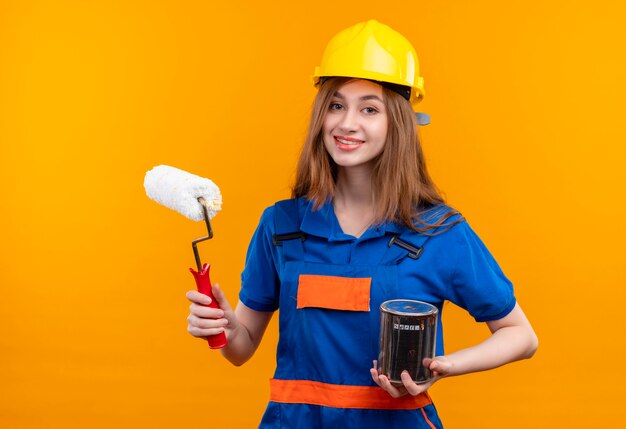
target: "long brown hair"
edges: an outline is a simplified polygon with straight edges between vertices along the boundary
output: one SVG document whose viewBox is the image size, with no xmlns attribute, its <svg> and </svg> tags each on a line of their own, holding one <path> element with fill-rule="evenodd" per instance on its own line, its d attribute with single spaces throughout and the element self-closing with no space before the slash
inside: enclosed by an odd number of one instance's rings
<svg viewBox="0 0 626 429">
<path fill-rule="evenodd" d="M 447 222 L 451 216 L 460 214 L 455 210 L 445 209 L 441 206 L 444 200 L 428 173 L 421 145 L 418 136 L 415 115 L 409 102 L 397 93 L 383 86 L 383 97 L 389 120 L 386 140 L 382 153 L 376 158 L 372 176 L 373 197 L 376 204 L 375 223 L 392 222 L 403 224 L 420 233 L 428 232 L 441 226 L 449 227 L 461 221 L 459 215 L 454 222 Z M 298 164 L 295 183 L 292 193 L 292 197 L 304 197 L 314 202 L 314 208 L 318 209 L 326 202 L 334 197 L 337 167 L 325 148 L 322 138 L 322 127 L 333 96 L 340 87 L 354 78 L 330 78 L 321 84 L 313 105 L 308 131 Z"/>
</svg>

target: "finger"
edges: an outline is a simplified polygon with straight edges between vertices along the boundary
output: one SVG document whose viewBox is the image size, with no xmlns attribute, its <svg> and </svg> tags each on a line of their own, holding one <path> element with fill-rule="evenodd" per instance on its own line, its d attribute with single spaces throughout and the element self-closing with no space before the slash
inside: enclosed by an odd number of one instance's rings
<svg viewBox="0 0 626 429">
<path fill-rule="evenodd" d="M 204 329 L 225 328 L 228 324 L 227 319 L 223 318 L 216 319 L 210 318 L 200 318 L 192 314 L 190 314 L 187 319 L 189 325 L 197 328 Z"/>
<path fill-rule="evenodd" d="M 377 360 L 373 360 L 373 366 L 370 370 L 370 373 L 374 382 L 378 385 L 380 386 L 380 382 L 378 377 L 379 375 L 378 365 L 378 361 Z"/>
<path fill-rule="evenodd" d="M 202 294 L 199 292 L 195 290 L 191 290 L 186 293 L 186 297 L 189 301 L 202 305 L 208 305 L 211 303 L 211 299 L 206 295 Z"/>
<path fill-rule="evenodd" d="M 376 384 L 382 387 L 379 380 L 379 372 L 377 366 L 377 360 L 373 360 L 373 366 L 370 370 L 370 373 L 373 380 Z"/>
<path fill-rule="evenodd" d="M 423 384 L 416 384 L 407 371 L 403 371 L 401 374 L 401 379 L 405 388 L 410 395 L 415 396 L 421 393 L 426 390 Z"/>
<path fill-rule="evenodd" d="M 194 326 L 188 325 L 188 331 L 192 336 L 200 338 L 205 338 L 219 334 L 224 332 L 224 328 L 215 328 L 205 329 Z"/>
<path fill-rule="evenodd" d="M 433 360 L 430 364 L 428 368 L 436 375 L 439 376 L 444 376 L 450 374 L 452 367 L 451 363 L 445 361 L 437 360 Z"/>
<path fill-rule="evenodd" d="M 380 386 L 379 378 L 378 377 L 378 373 L 376 369 L 375 368 L 371 368 L 370 371 L 371 376 L 374 382 L 375 383 Z"/>
<path fill-rule="evenodd" d="M 431 371 L 432 371 L 434 377 L 440 377 L 450 375 L 453 369 L 452 363 L 447 360 L 443 355 L 434 359 L 426 358 L 423 361 L 423 365 Z"/>
<path fill-rule="evenodd" d="M 406 389 L 402 388 L 404 387 L 397 388 L 392 384 L 386 375 L 381 374 L 377 376 L 380 383 L 379 385 L 391 395 L 392 397 L 397 398 L 406 394 Z"/>
<path fill-rule="evenodd" d="M 220 322 L 218 321 L 207 319 L 199 319 L 192 315 L 188 316 L 188 325 L 187 329 L 190 334 L 195 337 L 201 338 L 205 338 L 211 336 L 224 332 L 224 328 Z"/>
<path fill-rule="evenodd" d="M 209 307 L 201 304 L 192 303 L 189 308 L 190 314 L 200 318 L 215 319 L 223 318 L 225 314 L 223 310 Z"/>
<path fill-rule="evenodd" d="M 219 334 L 225 331 L 225 328 L 228 322 L 225 318 L 216 319 L 208 318 L 201 318 L 191 314 L 187 317 L 188 323 L 188 332 L 194 336 L 202 338 Z"/>
</svg>

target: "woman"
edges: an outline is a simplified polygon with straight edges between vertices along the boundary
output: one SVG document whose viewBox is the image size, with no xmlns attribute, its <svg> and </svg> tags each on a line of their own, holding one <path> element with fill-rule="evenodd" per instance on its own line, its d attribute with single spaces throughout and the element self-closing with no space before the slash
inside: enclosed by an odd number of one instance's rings
<svg viewBox="0 0 626 429">
<path fill-rule="evenodd" d="M 441 378 L 494 368 L 533 355 L 538 341 L 513 294 L 513 288 L 483 244 L 458 212 L 444 204 L 428 174 L 416 130 L 416 116 L 412 109 L 423 98 L 423 81 L 419 75 L 417 57 L 410 43 L 395 31 L 373 20 L 342 31 L 329 43 L 315 77 L 318 89 L 307 137 L 300 158 L 293 198 L 266 209 L 249 247 L 238 306 L 234 312 L 217 285 L 213 289 L 222 310 L 207 308 L 210 299 L 192 290 L 186 295 L 192 303 L 188 331 L 199 339 L 225 331 L 229 342 L 222 355 L 237 366 L 252 357 L 275 310 L 280 309 L 280 334 L 275 375 L 270 384 L 270 402 L 260 427 L 373 427 L 443 427 L 426 389 Z M 444 355 L 440 317 L 435 359 L 423 362 L 435 375 L 428 383 L 416 384 L 408 373 L 402 373 L 402 386 L 395 386 L 377 367 L 380 303 L 392 299 L 413 299 L 429 302 L 441 310 L 446 299 L 468 310 L 477 321 L 486 323 L 493 335 L 479 345 Z"/>
</svg>

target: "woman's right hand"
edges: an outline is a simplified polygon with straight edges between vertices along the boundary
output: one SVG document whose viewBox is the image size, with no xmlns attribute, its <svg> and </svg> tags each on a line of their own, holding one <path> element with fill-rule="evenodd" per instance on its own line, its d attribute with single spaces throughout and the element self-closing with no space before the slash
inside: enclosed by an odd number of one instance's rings
<svg viewBox="0 0 626 429">
<path fill-rule="evenodd" d="M 231 307 L 218 284 L 214 284 L 212 290 L 213 294 L 220 308 L 211 308 L 207 306 L 212 302 L 209 297 L 195 290 L 188 291 L 186 294 L 187 299 L 191 302 L 190 309 L 190 313 L 187 319 L 188 323 L 188 331 L 192 336 L 206 340 L 210 336 L 216 335 L 222 332 L 226 332 L 227 339 L 230 340 L 231 335 L 237 324 L 237 319 Z"/>
</svg>

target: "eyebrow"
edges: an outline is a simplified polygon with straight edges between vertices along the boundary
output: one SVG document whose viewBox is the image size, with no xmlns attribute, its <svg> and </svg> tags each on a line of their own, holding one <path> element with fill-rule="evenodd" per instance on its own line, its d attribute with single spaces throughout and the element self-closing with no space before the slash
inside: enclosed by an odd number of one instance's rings
<svg viewBox="0 0 626 429">
<path fill-rule="evenodd" d="M 377 100 L 381 102 L 383 102 L 383 100 L 379 97 L 376 95 L 372 95 L 374 94 L 370 95 L 366 95 L 359 98 L 359 100 L 368 100 L 372 99 Z M 345 97 L 338 91 L 336 91 L 333 96 L 341 99 L 345 99 Z"/>
</svg>

